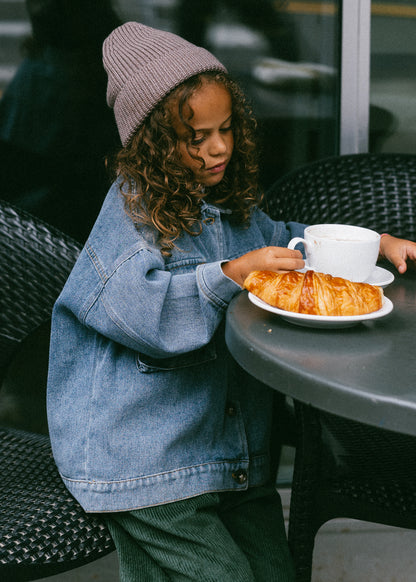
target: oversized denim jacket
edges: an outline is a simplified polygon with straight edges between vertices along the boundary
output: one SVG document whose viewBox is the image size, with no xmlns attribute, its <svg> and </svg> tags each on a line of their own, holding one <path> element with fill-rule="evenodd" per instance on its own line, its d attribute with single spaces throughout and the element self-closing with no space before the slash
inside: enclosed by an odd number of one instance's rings
<svg viewBox="0 0 416 582">
<path fill-rule="evenodd" d="M 48 418 L 54 457 L 66 486 L 87 511 L 96 512 L 127 510 L 169 502 L 212 491 L 239 490 L 264 483 L 270 478 L 270 439 L 272 408 L 272 392 L 247 375 L 235 364 L 226 347 L 224 339 L 224 315 L 230 300 L 242 289 L 222 272 L 221 263 L 254 249 L 270 245 L 286 246 L 291 237 L 303 234 L 304 224 L 274 222 L 259 209 L 254 212 L 248 227 L 233 225 L 227 212 L 207 203 L 202 204 L 202 232 L 197 236 L 184 235 L 169 258 L 163 258 L 148 231 L 139 232 L 125 212 L 119 188 L 116 182 L 110 190 L 96 223 L 54 308 L 53 314 L 48 385 Z"/>
</svg>

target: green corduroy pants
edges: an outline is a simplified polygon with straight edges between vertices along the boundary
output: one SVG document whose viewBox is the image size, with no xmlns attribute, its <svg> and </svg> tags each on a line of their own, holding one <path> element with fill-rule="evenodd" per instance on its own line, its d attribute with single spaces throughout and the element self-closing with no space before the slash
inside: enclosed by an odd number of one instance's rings
<svg viewBox="0 0 416 582">
<path fill-rule="evenodd" d="M 104 514 L 118 553 L 121 582 L 294 582 L 294 570 L 287 543 L 280 497 L 274 486 L 251 488 L 244 492 L 210 493 L 168 504 L 126 512 Z"/>
</svg>

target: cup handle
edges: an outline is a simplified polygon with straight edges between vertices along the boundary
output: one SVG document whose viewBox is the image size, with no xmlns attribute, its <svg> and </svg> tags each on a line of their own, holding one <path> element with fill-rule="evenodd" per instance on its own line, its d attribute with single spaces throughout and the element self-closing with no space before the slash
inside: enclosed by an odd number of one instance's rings
<svg viewBox="0 0 416 582">
<path fill-rule="evenodd" d="M 296 237 L 292 239 L 291 239 L 287 247 L 289 249 L 294 250 L 296 246 L 300 243 L 304 244 L 305 252 L 306 254 L 307 250 L 307 244 L 306 240 L 300 237 Z M 313 267 L 309 265 L 307 258 L 305 261 L 305 268 L 308 269 L 312 269 L 313 271 Z"/>
<path fill-rule="evenodd" d="M 300 237 L 296 237 L 292 239 L 291 239 L 287 247 L 289 249 L 294 250 L 297 245 L 297 244 L 302 243 L 304 244 L 306 250 L 306 244 L 307 246 L 306 240 Z"/>
</svg>

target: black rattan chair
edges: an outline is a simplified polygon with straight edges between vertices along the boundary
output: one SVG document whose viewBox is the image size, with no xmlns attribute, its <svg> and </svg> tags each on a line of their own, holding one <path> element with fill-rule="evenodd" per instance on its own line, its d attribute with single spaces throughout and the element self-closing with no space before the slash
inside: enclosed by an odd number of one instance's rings
<svg viewBox="0 0 416 582">
<path fill-rule="evenodd" d="M 319 527 L 328 520 L 339 517 L 345 517 L 407 528 L 416 529 L 416 438 L 372 427 L 323 412 L 301 402 L 295 402 L 297 437 L 289 526 L 289 543 L 294 558 L 298 582 L 309 582 L 311 577 L 314 540 Z M 268 204 L 270 214 L 276 219 L 295 220 L 306 223 L 339 222 L 365 226 L 402 237 L 416 240 L 416 156 L 401 154 L 358 154 L 325 159 L 295 170 L 277 182 L 269 193 Z"/>
<path fill-rule="evenodd" d="M 80 251 L 79 244 L 35 218 L 0 200 L 0 382 L 0 579 L 4 582 L 16 582 L 34 580 L 72 569 L 102 557 L 115 549 L 106 526 L 96 517 L 86 514 L 63 485 L 53 460 L 45 419 L 45 404 L 48 328 L 52 307 Z"/>
<path fill-rule="evenodd" d="M 414 240 L 416 240 L 416 156 L 409 154 L 352 154 L 319 160 L 295 170 L 284 176 L 273 185 L 267 195 L 267 211 L 276 220 L 291 220 L 311 224 L 323 222 L 354 224 Z"/>
</svg>

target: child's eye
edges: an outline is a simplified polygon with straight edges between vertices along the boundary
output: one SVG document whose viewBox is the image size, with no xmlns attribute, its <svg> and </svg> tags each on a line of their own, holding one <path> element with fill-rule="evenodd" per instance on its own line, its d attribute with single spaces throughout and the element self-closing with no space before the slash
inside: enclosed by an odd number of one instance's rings
<svg viewBox="0 0 416 582">
<path fill-rule="evenodd" d="M 223 128 L 220 130 L 222 133 L 226 133 L 230 131 L 232 131 L 232 129 L 233 129 L 231 125 L 230 126 Z"/>
<path fill-rule="evenodd" d="M 190 146 L 197 146 L 202 144 L 205 138 L 203 137 L 198 137 L 200 138 L 195 138 L 191 140 L 190 144 L 192 145 Z"/>
</svg>

